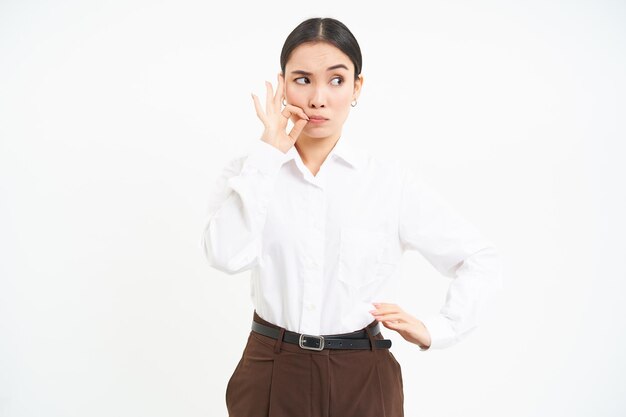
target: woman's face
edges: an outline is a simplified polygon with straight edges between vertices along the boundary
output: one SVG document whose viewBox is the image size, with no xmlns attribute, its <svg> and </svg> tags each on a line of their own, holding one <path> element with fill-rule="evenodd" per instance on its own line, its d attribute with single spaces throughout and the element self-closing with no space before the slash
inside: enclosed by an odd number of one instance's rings
<svg viewBox="0 0 626 417">
<path fill-rule="evenodd" d="M 349 57 L 336 47 L 326 42 L 303 43 L 293 50 L 289 59 L 285 66 L 285 74 L 284 95 L 287 103 L 302 108 L 310 119 L 300 136 L 315 139 L 339 138 L 344 123 L 347 118 L 351 108 L 351 102 L 358 98 L 363 80 L 362 75 L 354 81 L 354 66 Z"/>
</svg>

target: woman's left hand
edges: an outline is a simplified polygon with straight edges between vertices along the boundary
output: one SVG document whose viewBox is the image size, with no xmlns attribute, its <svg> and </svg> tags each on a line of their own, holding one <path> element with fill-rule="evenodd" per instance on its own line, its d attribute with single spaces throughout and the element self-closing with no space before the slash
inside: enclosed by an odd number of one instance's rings
<svg viewBox="0 0 626 417">
<path fill-rule="evenodd" d="M 405 340 L 418 345 L 424 349 L 430 347 L 431 341 L 430 334 L 423 323 L 419 320 L 403 310 L 396 304 L 384 303 L 372 303 L 377 309 L 369 311 L 375 318 L 387 328 L 398 332 Z"/>
</svg>

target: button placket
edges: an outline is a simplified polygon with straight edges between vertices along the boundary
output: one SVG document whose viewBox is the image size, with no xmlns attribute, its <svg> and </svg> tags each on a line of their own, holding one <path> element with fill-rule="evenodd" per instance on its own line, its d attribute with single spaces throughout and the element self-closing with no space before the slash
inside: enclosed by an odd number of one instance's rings
<svg viewBox="0 0 626 417">
<path fill-rule="evenodd" d="M 325 198 L 323 190 L 313 185 L 309 185 L 306 193 L 305 210 L 307 221 L 305 227 L 306 238 L 304 240 L 303 269 L 302 273 L 304 278 L 303 287 L 301 332 L 317 334 L 320 326 L 320 315 L 321 287 L 323 280 L 323 273 L 325 249 L 323 224 L 325 224 Z"/>
</svg>

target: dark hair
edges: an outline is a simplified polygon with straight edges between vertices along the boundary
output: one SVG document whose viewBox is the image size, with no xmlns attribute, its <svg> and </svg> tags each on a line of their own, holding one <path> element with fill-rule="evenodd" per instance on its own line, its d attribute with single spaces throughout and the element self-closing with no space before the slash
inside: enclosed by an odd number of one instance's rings
<svg viewBox="0 0 626 417">
<path fill-rule="evenodd" d="M 355 69 L 354 75 L 356 80 L 361 72 L 362 64 L 362 57 L 360 48 L 356 39 L 349 29 L 341 22 L 332 18 L 311 18 L 300 23 L 289 35 L 286 39 L 281 52 L 280 58 L 280 62 L 282 73 L 284 74 L 286 64 L 293 50 L 300 45 L 307 42 L 326 42 L 332 44 L 348 56 L 354 65 Z"/>
</svg>

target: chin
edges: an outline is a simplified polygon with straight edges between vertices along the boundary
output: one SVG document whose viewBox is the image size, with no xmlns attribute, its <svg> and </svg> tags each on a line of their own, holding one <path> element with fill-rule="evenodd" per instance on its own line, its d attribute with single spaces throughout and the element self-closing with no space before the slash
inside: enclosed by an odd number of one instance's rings
<svg viewBox="0 0 626 417">
<path fill-rule="evenodd" d="M 334 131 L 330 129 L 326 128 L 318 128 L 315 127 L 311 128 L 305 128 L 303 132 L 304 133 L 308 136 L 313 139 L 323 139 L 333 135 Z"/>
</svg>

